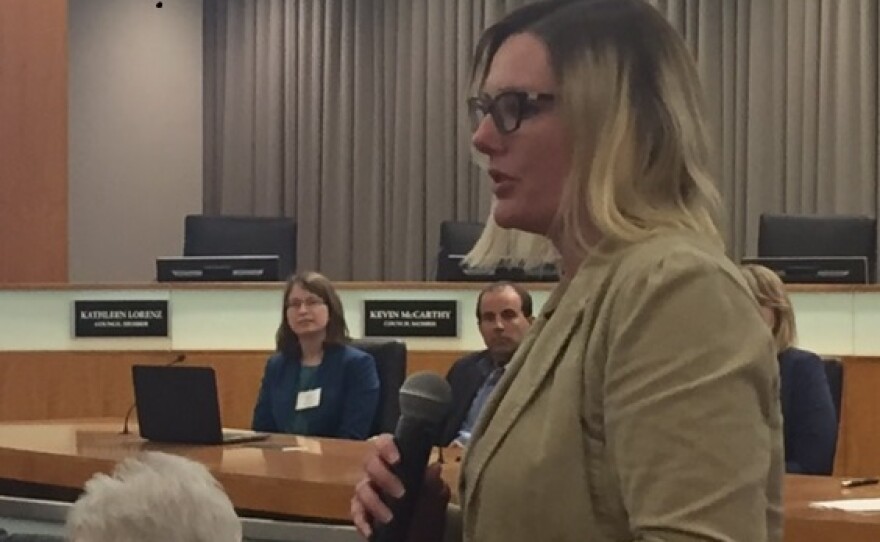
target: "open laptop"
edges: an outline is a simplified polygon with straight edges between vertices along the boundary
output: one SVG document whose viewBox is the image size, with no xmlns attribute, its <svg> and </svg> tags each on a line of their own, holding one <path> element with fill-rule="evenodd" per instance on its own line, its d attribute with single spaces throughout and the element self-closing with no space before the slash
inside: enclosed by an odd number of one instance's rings
<svg viewBox="0 0 880 542">
<path fill-rule="evenodd" d="M 223 429 L 220 418 L 215 373 L 212 367 L 184 366 L 158 366 L 136 365 L 132 369 L 135 399 L 140 435 L 150 441 L 169 443 L 204 444 L 220 444 L 256 441 L 267 438 L 268 434 L 251 431 Z"/>
</svg>

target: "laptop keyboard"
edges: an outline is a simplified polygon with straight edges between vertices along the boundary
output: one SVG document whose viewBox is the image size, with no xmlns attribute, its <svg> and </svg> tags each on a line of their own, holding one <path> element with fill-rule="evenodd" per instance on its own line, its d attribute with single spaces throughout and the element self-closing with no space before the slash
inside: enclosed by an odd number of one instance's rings
<svg viewBox="0 0 880 542">
<path fill-rule="evenodd" d="M 267 438 L 269 434 L 248 430 L 222 429 L 222 436 L 223 442 L 239 442 L 261 440 Z"/>
<path fill-rule="evenodd" d="M 253 431 L 247 430 L 223 429 L 222 432 L 224 439 L 229 438 L 237 438 L 245 436 L 251 436 L 255 434 Z"/>
</svg>

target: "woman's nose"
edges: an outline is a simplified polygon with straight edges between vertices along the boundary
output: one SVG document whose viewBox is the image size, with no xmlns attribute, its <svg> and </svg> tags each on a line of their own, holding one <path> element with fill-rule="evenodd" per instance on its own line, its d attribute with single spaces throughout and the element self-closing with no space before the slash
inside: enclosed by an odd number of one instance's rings
<svg viewBox="0 0 880 542">
<path fill-rule="evenodd" d="M 501 136 L 496 127 L 491 115 L 485 115 L 477 125 L 472 135 L 472 143 L 475 149 L 482 154 L 489 156 L 496 154 L 501 148 Z"/>
</svg>

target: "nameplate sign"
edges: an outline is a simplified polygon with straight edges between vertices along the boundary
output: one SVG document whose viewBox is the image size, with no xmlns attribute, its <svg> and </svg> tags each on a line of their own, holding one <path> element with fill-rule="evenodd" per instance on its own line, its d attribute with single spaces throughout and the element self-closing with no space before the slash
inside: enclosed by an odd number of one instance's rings
<svg viewBox="0 0 880 542">
<path fill-rule="evenodd" d="M 74 337 L 167 337 L 169 317 L 167 300 L 120 300 L 118 301 L 74 301 Z"/>
<path fill-rule="evenodd" d="M 364 305 L 364 320 L 365 324 L 364 335 L 368 337 L 458 337 L 458 302 L 454 300 L 365 300 Z"/>
</svg>

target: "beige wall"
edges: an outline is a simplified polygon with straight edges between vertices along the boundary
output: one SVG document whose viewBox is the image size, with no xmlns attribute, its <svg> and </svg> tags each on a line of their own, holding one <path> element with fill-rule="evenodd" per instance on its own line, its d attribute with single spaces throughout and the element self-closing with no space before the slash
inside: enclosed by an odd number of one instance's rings
<svg viewBox="0 0 880 542">
<path fill-rule="evenodd" d="M 72 282 L 150 280 L 155 278 L 155 257 L 181 254 L 184 214 L 201 212 L 202 200 L 202 0 L 168 0 L 162 9 L 154 8 L 155 2 L 144 0 L 69 0 L 69 277 Z"/>
<path fill-rule="evenodd" d="M 68 266 L 67 223 L 68 194 L 67 171 L 67 0 L 0 0 L 0 283 L 41 282 L 66 282 Z"/>
</svg>

